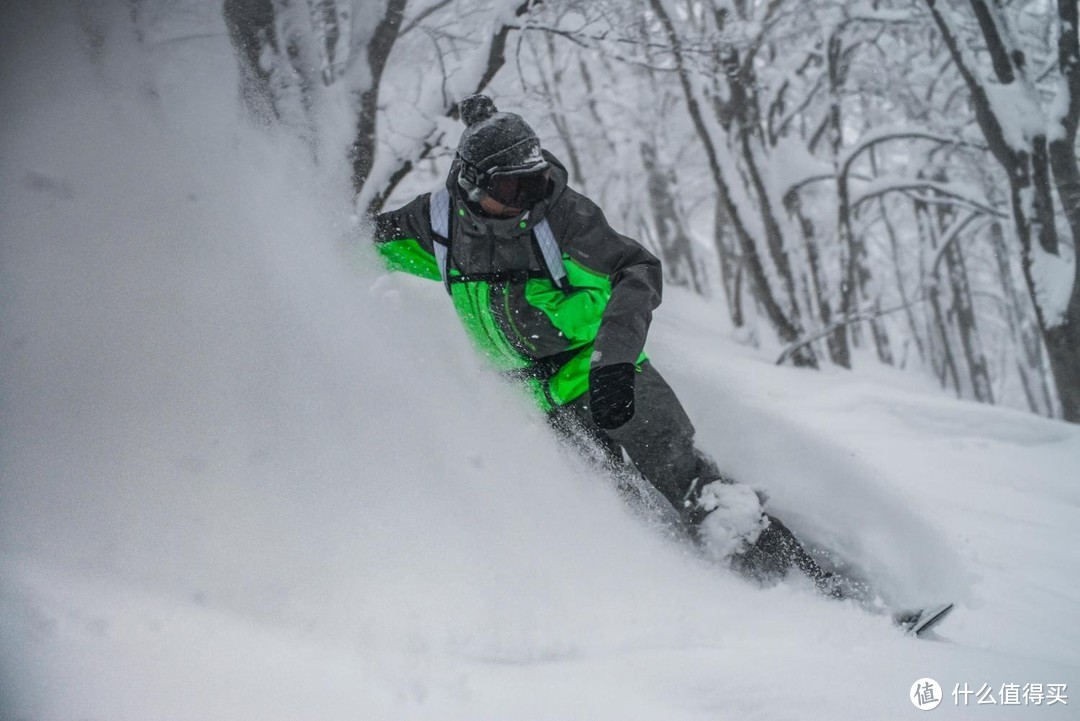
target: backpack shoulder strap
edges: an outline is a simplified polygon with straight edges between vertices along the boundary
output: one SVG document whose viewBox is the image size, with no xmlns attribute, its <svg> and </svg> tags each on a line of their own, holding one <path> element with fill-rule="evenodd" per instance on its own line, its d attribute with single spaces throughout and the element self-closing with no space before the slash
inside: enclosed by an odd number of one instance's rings
<svg viewBox="0 0 1080 721">
<path fill-rule="evenodd" d="M 534 228 L 534 233 L 546 266 L 554 284 L 562 290 L 567 274 L 562 259 L 562 253 L 557 243 L 547 218 L 543 218 Z"/>
<path fill-rule="evenodd" d="M 430 222 L 432 230 L 433 249 L 440 275 L 447 292 L 451 292 L 450 288 L 448 266 L 449 261 L 450 225 L 450 195 L 447 189 L 443 188 L 430 195 Z"/>
</svg>

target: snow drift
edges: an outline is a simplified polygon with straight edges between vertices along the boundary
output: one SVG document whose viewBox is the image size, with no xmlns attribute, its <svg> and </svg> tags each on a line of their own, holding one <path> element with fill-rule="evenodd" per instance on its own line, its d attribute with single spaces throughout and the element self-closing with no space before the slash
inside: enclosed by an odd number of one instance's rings
<svg viewBox="0 0 1080 721">
<path fill-rule="evenodd" d="M 390 637 L 423 629 L 424 637 L 478 633 L 499 613 L 549 615 L 548 603 L 527 592 L 544 575 L 553 580 L 574 567 L 615 597 L 638 586 L 629 568 L 642 568 L 639 553 L 619 542 L 584 548 L 576 530 L 598 524 L 613 530 L 630 526 L 613 494 L 560 452 L 526 402 L 478 367 L 447 310 L 433 296 L 410 309 L 394 301 L 394 281 L 377 280 L 374 256 L 361 245 L 362 268 L 350 268 L 342 244 L 364 243 L 299 148 L 246 127 L 231 102 L 231 85 L 174 88 L 151 107 L 112 82 L 127 77 L 109 62 L 96 69 L 74 53 L 24 95 L 12 98 L 27 122 L 4 133 L 18 139 L 5 154 L 4 206 L 19 209 L 4 218 L 5 390 L 3 542 L 8 553 L 33 556 L 267 619 L 375 626 Z M 203 107 L 198 124 L 175 124 L 172 105 Z M 50 38 L 42 45 L 72 47 L 71 38 Z"/>
</svg>

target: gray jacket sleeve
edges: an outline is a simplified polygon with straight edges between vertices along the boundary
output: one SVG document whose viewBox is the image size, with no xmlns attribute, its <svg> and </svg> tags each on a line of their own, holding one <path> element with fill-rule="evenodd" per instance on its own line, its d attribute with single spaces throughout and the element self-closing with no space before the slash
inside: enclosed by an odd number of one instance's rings
<svg viewBox="0 0 1080 721">
<path fill-rule="evenodd" d="M 377 244 L 404 239 L 415 239 L 425 251 L 432 252 L 429 203 L 430 194 L 425 194 L 419 196 L 401 208 L 379 214 L 374 217 L 374 239 Z"/>
<path fill-rule="evenodd" d="M 562 199 L 564 213 L 555 232 L 563 251 L 582 266 L 609 277 L 611 292 L 595 341 L 591 367 L 636 362 L 644 347 L 653 311 L 661 302 L 663 281 L 660 261 L 636 241 L 618 233 L 609 226 L 602 211 L 589 199 L 568 189 Z"/>
</svg>

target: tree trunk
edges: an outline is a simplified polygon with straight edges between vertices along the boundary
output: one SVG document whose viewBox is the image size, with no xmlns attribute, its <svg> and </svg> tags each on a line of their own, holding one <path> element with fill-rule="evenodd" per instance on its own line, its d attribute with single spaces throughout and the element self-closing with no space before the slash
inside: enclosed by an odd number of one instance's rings
<svg viewBox="0 0 1080 721">
<path fill-rule="evenodd" d="M 1071 422 L 1080 422 L 1080 173 L 1076 150 L 1077 127 L 1080 122 L 1080 13 L 1077 0 L 1058 0 L 1059 31 L 1058 56 L 1059 69 L 1065 81 L 1059 92 L 1068 94 L 1068 102 L 1057 104 L 1065 109 L 1062 116 L 1056 120 L 1062 126 L 1049 146 L 1050 162 L 1057 191 L 1072 237 L 1074 272 L 1072 292 L 1062 322 L 1046 331 L 1046 342 L 1058 388 L 1064 417 Z"/>
<path fill-rule="evenodd" d="M 840 158 L 842 147 L 842 125 L 840 103 L 840 89 L 843 74 L 840 65 L 841 45 L 837 30 L 829 38 L 827 46 L 828 77 L 830 90 L 829 119 L 829 135 L 836 172 L 837 196 L 837 232 L 842 262 L 838 313 L 841 318 L 850 317 L 855 313 L 857 285 L 856 266 L 859 261 L 854 244 L 854 234 L 851 227 L 851 216 L 850 197 L 846 173 L 841 171 Z M 835 363 L 845 368 L 851 368 L 851 362 L 848 332 L 849 324 L 840 323 L 829 339 L 829 347 Z"/>
<path fill-rule="evenodd" d="M 989 230 L 1005 300 L 1006 319 L 1019 350 L 1017 366 L 1020 381 L 1030 408 L 1033 412 L 1048 416 L 1053 416 L 1053 403 L 1046 380 L 1046 371 L 1043 364 L 1041 339 L 1033 321 L 1023 313 L 1023 308 L 1031 303 L 1016 286 L 1002 227 L 999 223 L 994 223 Z"/>
<path fill-rule="evenodd" d="M 1080 424 L 1080 263 L 1075 264 L 1070 298 L 1060 318 L 1048 318 L 1043 306 L 1042 294 L 1048 292 L 1034 275 L 1035 253 L 1057 256 L 1059 252 L 1049 178 L 1049 160 L 1046 153 L 1046 140 L 1040 137 L 1035 142 L 1036 151 L 1029 155 L 1020 153 L 1010 179 L 1014 220 L 1022 249 L 1022 267 L 1041 332 L 1064 420 Z"/>
<path fill-rule="evenodd" d="M 765 232 L 766 246 L 781 281 L 788 304 L 790 316 L 793 323 L 798 324 L 799 316 L 799 306 L 796 295 L 794 277 L 780 224 L 776 216 L 772 201 L 758 165 L 752 144 L 752 128 L 743 126 L 739 131 L 741 149 L 746 171 L 758 200 L 759 213 L 762 219 Z"/>
<path fill-rule="evenodd" d="M 810 277 L 810 285 L 817 309 L 821 327 L 827 328 L 835 321 L 830 297 L 822 279 L 820 255 L 815 228 L 812 221 L 802 212 L 801 200 L 797 192 L 790 192 L 785 200 L 786 209 L 798 222 L 803 235 Z M 828 335 L 825 342 L 827 352 L 832 363 L 843 366 L 845 361 L 850 365 L 850 356 L 846 341 L 846 333 L 833 332 Z"/>
<path fill-rule="evenodd" d="M 970 284 L 961 248 L 958 242 L 950 242 L 945 251 L 945 258 L 951 290 L 952 302 L 950 314 L 955 321 L 969 373 L 973 396 L 978 401 L 991 404 L 994 402 L 988 364 L 980 343 L 972 300 Z"/>
<path fill-rule="evenodd" d="M 912 338 L 916 346 L 920 359 L 926 361 L 926 353 L 923 341 L 919 333 L 912 302 L 906 289 L 902 269 L 902 260 L 896 230 L 888 214 L 886 205 L 883 199 L 879 199 L 880 211 L 889 241 L 898 293 L 905 308 L 905 315 Z"/>
<path fill-rule="evenodd" d="M 692 288 L 699 294 L 703 291 L 698 280 L 691 241 L 683 226 L 675 204 L 674 178 L 670 169 L 659 167 L 656 149 L 651 143 L 642 141 L 639 148 L 646 175 L 647 194 L 657 236 L 657 244 L 664 266 L 665 274 L 673 285 Z"/>
<path fill-rule="evenodd" d="M 875 350 L 879 361 L 886 365 L 893 365 L 894 361 L 893 354 L 891 349 L 889 337 L 881 320 L 880 307 L 880 300 L 875 300 L 873 304 L 874 312 L 868 321 L 875 346 Z"/>
<path fill-rule="evenodd" d="M 768 188 L 761 170 L 757 152 L 760 148 L 760 104 L 752 62 L 743 60 L 737 50 L 733 49 L 724 52 L 719 59 L 729 98 L 721 102 L 718 91 L 712 98 L 712 105 L 717 121 L 734 136 L 735 151 L 743 159 L 738 169 L 742 172 L 745 185 L 752 189 L 764 233 L 765 246 L 782 286 L 791 323 L 798 327 L 800 313 L 794 278 L 782 228 Z"/>
<path fill-rule="evenodd" d="M 958 397 L 962 397 L 962 387 L 951 344 L 949 325 L 942 306 L 941 291 L 939 279 L 934 272 L 927 273 L 928 269 L 922 267 L 924 291 L 928 299 L 931 315 L 927 320 L 928 326 L 928 340 L 931 363 L 943 387 L 948 388 L 950 379 Z M 921 238 L 921 245 L 935 252 L 938 245 L 935 220 L 927 204 L 920 201 L 914 201 L 914 211 Z"/>
<path fill-rule="evenodd" d="M 735 203 L 720 165 L 715 146 L 704 119 L 683 60 L 679 37 L 661 0 L 650 0 L 650 6 L 663 26 L 674 56 L 679 80 L 683 91 L 692 123 L 705 150 L 711 174 L 717 186 L 718 193 L 739 244 L 743 266 L 750 275 L 754 294 L 782 341 L 792 344 L 800 338 L 801 330 L 776 299 L 755 244 Z M 806 347 L 792 357 L 795 366 L 817 367 L 817 362 L 812 350 Z"/>
<path fill-rule="evenodd" d="M 718 197 L 715 204 L 713 235 L 720 269 L 721 285 L 728 304 L 729 314 L 733 327 L 737 329 L 742 328 L 746 324 L 742 306 L 741 288 L 742 284 L 742 269 L 737 253 L 730 247 L 727 232 L 728 222 L 722 201 Z"/>
<path fill-rule="evenodd" d="M 388 0 L 385 14 L 376 27 L 366 51 L 370 73 L 370 80 L 356 98 L 357 114 L 355 135 L 348 152 L 352 167 L 352 180 L 354 195 L 359 196 L 363 189 L 373 168 L 377 141 L 377 121 L 378 101 L 382 75 L 391 51 L 397 40 L 401 29 L 407 0 Z"/>
<path fill-rule="evenodd" d="M 559 136 L 566 150 L 570 174 L 570 183 L 587 191 L 587 182 L 572 133 L 564 111 L 560 88 L 563 84 L 563 72 L 558 69 L 557 53 L 552 35 L 548 34 L 545 38 L 546 57 L 541 60 L 534 47 L 534 53 L 538 60 L 538 74 L 549 111 L 549 117 Z M 552 68 L 552 77 L 550 83 L 544 67 Z"/>
<path fill-rule="evenodd" d="M 1048 138 L 1042 134 L 1026 140 L 1026 147 L 1017 147 L 1004 131 L 1009 118 L 1000 117 L 978 75 L 967 64 L 967 55 L 951 25 L 937 7 L 938 0 L 924 0 L 970 93 L 974 114 L 991 150 L 1009 178 L 1015 231 L 1021 247 L 1021 264 L 1044 342 L 1064 419 L 1080 424 L 1080 263 L 1075 263 L 1069 300 L 1063 309 L 1053 308 L 1051 318 L 1042 304 L 1055 291 L 1032 271 L 1037 253 L 1047 262 L 1061 261 L 1050 178 Z M 1073 237 L 1074 249 L 1080 237 L 1080 227 L 1074 221 L 1078 209 L 1070 202 L 1078 189 L 1075 152 L 1076 117 L 1080 112 L 1080 53 L 1077 49 L 1077 0 L 1059 0 L 1059 69 L 1065 81 L 1060 92 L 1067 92 L 1066 113 L 1061 119 L 1063 128 L 1054 139 L 1060 158 L 1055 158 L 1055 177 Z M 999 84 L 1027 91 L 1025 101 L 1041 113 L 1042 109 L 1027 77 L 1026 56 L 1002 34 L 1005 24 L 999 16 L 1000 7 L 981 0 L 969 0 Z M 1018 92 L 1017 97 L 1024 98 L 1026 93 Z"/>
<path fill-rule="evenodd" d="M 272 0 L 224 0 L 223 13 L 228 31 L 238 62 L 240 73 L 240 92 L 244 103 L 253 119 L 266 126 L 279 119 L 280 115 L 271 84 L 271 70 L 260 65 L 260 56 L 267 45 L 277 52 L 277 39 L 274 21 L 275 15 Z"/>
</svg>

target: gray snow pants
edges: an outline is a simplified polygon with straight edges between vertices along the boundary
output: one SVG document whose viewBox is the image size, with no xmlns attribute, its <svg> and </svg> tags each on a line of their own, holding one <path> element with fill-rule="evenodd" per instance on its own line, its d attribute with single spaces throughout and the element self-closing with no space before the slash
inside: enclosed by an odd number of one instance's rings
<svg viewBox="0 0 1080 721">
<path fill-rule="evenodd" d="M 623 449 L 641 475 L 655 487 L 683 517 L 694 533 L 705 514 L 697 503 L 697 492 L 712 481 L 735 482 L 721 475 L 712 459 L 696 448 L 694 441 L 695 429 L 675 393 L 650 363 L 645 362 L 635 381 L 635 415 L 627 424 L 614 430 L 602 430 L 592 421 L 588 393 L 551 414 L 551 423 L 561 435 L 587 455 L 599 453 L 598 461 L 612 468 L 622 465 Z M 792 568 L 797 568 L 813 580 L 823 594 L 839 598 L 845 596 L 832 574 L 824 571 L 783 523 L 771 515 L 767 515 L 769 522 L 754 544 L 730 560 L 734 568 L 750 578 L 767 581 L 782 577 Z"/>
<path fill-rule="evenodd" d="M 624 449 L 638 471 L 678 510 L 685 513 L 691 491 L 721 477 L 714 463 L 694 446 L 695 429 L 675 393 L 651 363 L 644 362 L 635 382 L 635 415 L 628 423 L 614 430 L 603 430 L 596 426 L 591 417 L 588 393 L 554 412 L 552 418 L 554 427 L 572 442 L 580 444 L 583 438 L 594 443 L 604 456 L 603 461 L 613 465 L 621 463 L 622 456 L 620 448 Z"/>
</svg>

